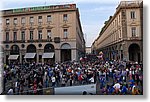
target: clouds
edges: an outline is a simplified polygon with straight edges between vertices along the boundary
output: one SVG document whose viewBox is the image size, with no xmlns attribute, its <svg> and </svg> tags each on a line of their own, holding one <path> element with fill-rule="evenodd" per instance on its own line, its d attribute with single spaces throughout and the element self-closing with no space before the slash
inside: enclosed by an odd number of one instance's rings
<svg viewBox="0 0 150 102">
<path fill-rule="evenodd" d="M 1 0 L 2 7 L 1 5 L 0 8 L 1 10 L 3 5 L 3 9 L 21 8 L 26 7 L 42 6 L 49 5 L 56 5 L 72 3 L 76 3 L 78 8 L 79 8 L 81 23 L 83 25 L 81 25 L 83 29 L 83 33 L 86 34 L 86 44 L 87 46 L 91 46 L 91 45 L 96 38 L 99 34 L 100 31 L 103 26 L 105 21 L 108 20 L 109 16 L 113 15 L 117 6 L 118 5 L 120 0 Z"/>
<path fill-rule="evenodd" d="M 86 35 L 87 40 L 86 38 L 87 43 L 86 44 L 87 46 L 91 46 L 91 45 L 93 42 L 98 36 L 101 29 L 104 25 L 104 22 L 109 19 L 109 16 L 113 15 L 114 11 L 115 13 L 116 5 L 114 4 L 97 4 L 93 3 L 91 4 L 85 3 L 87 4 L 82 4 L 78 5 L 80 12 L 82 25 L 83 31 Z M 85 5 L 87 6 L 84 6 Z"/>
<path fill-rule="evenodd" d="M 102 25 L 98 23 L 97 24 L 89 25 L 90 24 L 86 25 L 83 24 L 82 27 L 84 31 L 85 38 L 86 44 L 86 46 L 91 46 L 91 45 L 96 38 L 97 38 L 101 28 L 103 25 Z"/>
</svg>

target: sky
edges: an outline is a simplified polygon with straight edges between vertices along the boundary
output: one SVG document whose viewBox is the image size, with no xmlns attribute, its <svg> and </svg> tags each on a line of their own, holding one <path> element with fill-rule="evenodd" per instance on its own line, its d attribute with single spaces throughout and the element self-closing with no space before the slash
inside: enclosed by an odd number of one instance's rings
<svg viewBox="0 0 150 102">
<path fill-rule="evenodd" d="M 104 26 L 104 22 L 109 19 L 109 16 L 112 16 L 115 12 L 116 8 L 121 0 L 1 0 L 0 8 L 1 10 L 6 9 L 18 8 L 29 7 L 40 6 L 57 5 L 61 4 L 76 3 L 77 7 L 79 8 L 80 18 L 81 24 L 85 39 L 86 43 L 86 46 L 90 47 L 94 40 L 98 37 L 99 33 L 100 32 L 102 27 Z"/>
</svg>

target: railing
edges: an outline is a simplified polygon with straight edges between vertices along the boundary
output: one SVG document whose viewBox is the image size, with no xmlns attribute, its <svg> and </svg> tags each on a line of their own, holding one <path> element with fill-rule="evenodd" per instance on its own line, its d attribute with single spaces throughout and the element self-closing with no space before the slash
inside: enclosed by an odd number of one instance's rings
<svg viewBox="0 0 150 102">
<path fill-rule="evenodd" d="M 39 39 L 41 40 L 37 39 L 35 40 L 27 40 L 27 42 L 52 42 L 52 39 Z"/>
<path fill-rule="evenodd" d="M 11 41 L 13 40 L 7 41 L 3 41 L 3 43 L 23 43 L 30 42 L 28 43 L 33 42 L 35 42 L 33 43 L 38 42 L 52 42 L 52 39 L 43 39 L 39 40 L 37 39 L 35 40 L 30 40 L 24 41 L 26 40 L 21 40 Z"/>
<path fill-rule="evenodd" d="M 50 38 L 51 39 L 40 39 L 26 40 L 19 40 L 13 41 L 11 40 L 7 41 L 3 41 L 3 43 L 30 43 L 43 42 L 53 42 L 54 41 L 55 43 L 55 38 L 54 40 Z M 75 41 L 77 39 L 69 38 L 60 38 L 59 42 L 64 41 Z"/>
</svg>

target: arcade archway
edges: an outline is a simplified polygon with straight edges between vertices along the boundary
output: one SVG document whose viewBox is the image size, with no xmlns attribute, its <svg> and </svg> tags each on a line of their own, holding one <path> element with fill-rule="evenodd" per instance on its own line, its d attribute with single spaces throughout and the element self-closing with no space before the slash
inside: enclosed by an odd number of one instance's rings
<svg viewBox="0 0 150 102">
<path fill-rule="evenodd" d="M 20 51 L 19 50 L 19 46 L 17 45 L 12 45 L 10 49 L 10 54 L 8 58 L 8 61 L 9 59 L 10 63 L 17 64 L 18 64 L 18 63 L 20 59 L 19 53 Z"/>
<path fill-rule="evenodd" d="M 132 61 L 136 62 L 140 62 L 140 48 L 138 44 L 131 44 L 128 49 L 129 53 L 129 60 Z"/>
<path fill-rule="evenodd" d="M 24 58 L 27 60 L 25 61 L 32 63 L 32 62 L 36 62 L 37 58 L 35 57 L 37 56 L 36 53 L 36 46 L 32 44 L 31 44 L 27 46 L 26 54 Z"/>
<path fill-rule="evenodd" d="M 71 61 L 71 48 L 70 44 L 66 43 L 64 44 L 62 44 L 61 49 L 61 61 L 63 62 L 67 61 Z"/>
<path fill-rule="evenodd" d="M 44 54 L 43 52 L 42 58 L 43 58 L 45 63 L 52 65 L 55 63 L 55 56 L 54 58 L 55 54 L 54 56 L 55 52 L 55 49 L 53 45 L 51 44 L 46 44 L 44 48 Z"/>
</svg>

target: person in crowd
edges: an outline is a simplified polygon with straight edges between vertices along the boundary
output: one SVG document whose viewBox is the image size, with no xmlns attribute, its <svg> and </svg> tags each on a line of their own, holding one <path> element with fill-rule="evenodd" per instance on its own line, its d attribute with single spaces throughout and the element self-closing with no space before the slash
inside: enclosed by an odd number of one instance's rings
<svg viewBox="0 0 150 102">
<path fill-rule="evenodd" d="M 13 87 L 12 87 L 8 90 L 7 94 L 9 95 L 13 95 L 14 93 Z"/>
<path fill-rule="evenodd" d="M 84 59 L 82 56 L 83 60 L 79 62 L 75 61 L 69 61 L 61 63 L 58 62 L 53 65 L 47 64 L 46 63 L 42 64 L 33 62 L 28 65 L 25 62 L 23 66 L 13 64 L 7 65 L 4 66 L 4 70 L 3 74 L 4 78 L 4 85 L 9 84 L 11 80 L 12 81 L 14 85 L 13 95 L 15 91 L 15 94 L 29 90 L 34 90 L 34 94 L 41 94 L 44 92 L 42 91 L 37 91 L 38 89 L 41 90 L 44 88 L 53 87 L 60 87 L 71 86 L 80 85 L 91 84 L 95 84 L 99 83 L 100 86 L 99 86 L 101 90 L 103 90 L 102 94 L 142 94 L 143 80 L 143 69 L 141 65 L 137 64 L 135 65 L 128 62 L 125 62 L 117 60 L 108 60 L 102 59 L 104 60 L 96 59 L 88 58 Z M 4 86 L 5 91 L 9 91 L 10 90 L 10 94 L 13 91 L 11 90 L 5 87 Z M 118 67 L 123 64 L 125 66 L 122 68 Z M 138 92 L 134 91 L 138 88 Z"/>
</svg>

